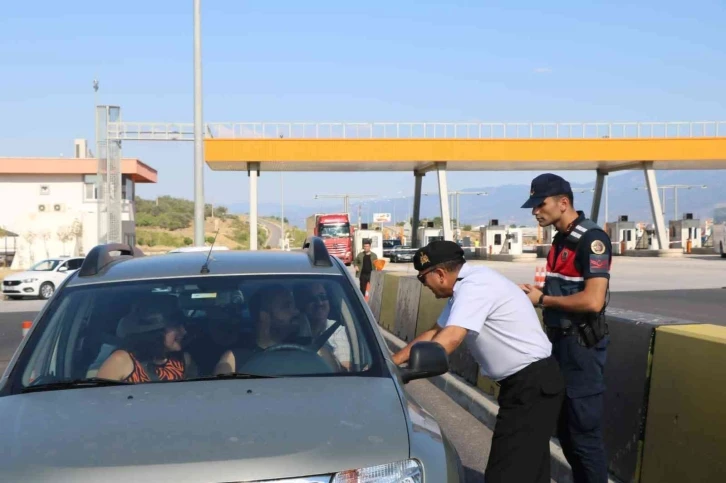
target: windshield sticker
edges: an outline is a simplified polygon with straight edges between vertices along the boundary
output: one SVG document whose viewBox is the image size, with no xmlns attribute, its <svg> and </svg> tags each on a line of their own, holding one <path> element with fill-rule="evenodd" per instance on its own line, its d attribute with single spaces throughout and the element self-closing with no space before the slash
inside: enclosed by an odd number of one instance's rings
<svg viewBox="0 0 726 483">
<path fill-rule="evenodd" d="M 218 294 L 214 293 L 195 293 L 191 295 L 191 299 L 203 299 L 216 298 Z"/>
</svg>

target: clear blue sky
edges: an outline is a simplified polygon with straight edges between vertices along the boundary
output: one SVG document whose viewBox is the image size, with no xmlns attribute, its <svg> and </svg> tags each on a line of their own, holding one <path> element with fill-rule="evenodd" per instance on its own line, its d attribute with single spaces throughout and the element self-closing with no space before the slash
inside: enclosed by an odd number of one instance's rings
<svg viewBox="0 0 726 483">
<path fill-rule="evenodd" d="M 595 6 L 579 1 L 540 2 L 388 1 L 355 2 L 203 0 L 204 112 L 205 121 L 571 121 L 726 120 L 724 84 L 726 77 L 726 4 L 721 0 L 687 3 L 672 1 L 613 1 Z M 125 120 L 191 122 L 193 118 L 192 35 L 192 1 L 169 0 L 3 2 L 0 18 L 0 156 L 19 155 L 36 156 L 71 155 L 73 137 L 93 138 L 93 78 L 100 79 L 99 102 L 121 105 Z M 139 187 L 139 195 L 148 197 L 165 194 L 193 197 L 193 143 L 126 143 L 123 155 L 140 158 L 160 171 L 158 185 Z M 310 201 L 314 193 L 363 192 L 387 195 L 414 190 L 411 173 L 391 174 L 287 174 L 286 199 Z M 248 200 L 247 173 L 215 173 L 205 167 L 205 190 L 208 202 L 229 203 Z M 533 173 L 450 173 L 450 189 L 529 182 Z M 261 176 L 261 202 L 279 200 L 279 175 Z M 569 173 L 574 182 L 594 179 L 594 173 Z M 434 176 L 427 176 L 425 190 L 435 189 Z"/>
</svg>

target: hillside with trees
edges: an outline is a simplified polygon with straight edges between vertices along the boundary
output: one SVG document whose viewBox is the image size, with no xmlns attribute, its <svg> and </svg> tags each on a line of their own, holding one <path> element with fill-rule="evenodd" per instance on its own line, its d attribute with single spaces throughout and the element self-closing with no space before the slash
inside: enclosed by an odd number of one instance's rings
<svg viewBox="0 0 726 483">
<path fill-rule="evenodd" d="M 148 251 L 165 251 L 174 248 L 193 245 L 194 201 L 168 196 L 162 196 L 152 200 L 136 197 L 136 208 L 137 244 Z M 208 204 L 205 207 L 205 243 L 210 245 L 218 231 L 216 244 L 229 247 L 231 249 L 248 249 L 250 232 L 248 222 L 245 216 L 230 215 L 227 207 Z M 258 225 L 258 246 L 265 247 L 268 234 L 264 226 Z"/>
</svg>

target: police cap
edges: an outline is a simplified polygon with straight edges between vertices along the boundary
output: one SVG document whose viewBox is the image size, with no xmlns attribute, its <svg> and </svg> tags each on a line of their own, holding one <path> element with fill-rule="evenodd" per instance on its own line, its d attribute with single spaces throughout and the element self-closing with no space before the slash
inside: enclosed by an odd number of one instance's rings
<svg viewBox="0 0 726 483">
<path fill-rule="evenodd" d="M 552 196 L 573 194 L 570 184 L 566 180 L 559 176 L 551 173 L 546 173 L 535 177 L 531 184 L 530 197 L 522 206 L 522 208 L 533 208 L 543 203 L 546 198 Z"/>
<path fill-rule="evenodd" d="M 434 266 L 445 262 L 464 258 L 464 251 L 459 245 L 452 241 L 437 240 L 430 243 L 426 246 L 418 249 L 414 256 L 414 268 L 418 271 L 422 271 Z"/>
</svg>

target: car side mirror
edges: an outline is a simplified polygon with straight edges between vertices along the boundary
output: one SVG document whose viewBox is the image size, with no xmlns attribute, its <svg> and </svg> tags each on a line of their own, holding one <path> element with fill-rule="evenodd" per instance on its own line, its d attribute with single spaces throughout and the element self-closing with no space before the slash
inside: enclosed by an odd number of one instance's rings
<svg viewBox="0 0 726 483">
<path fill-rule="evenodd" d="M 447 373 L 449 369 L 448 361 L 448 357 L 444 348 L 438 342 L 425 341 L 416 343 L 411 347 L 408 365 L 408 367 L 400 368 L 403 382 L 405 384 L 412 380 L 438 376 Z"/>
<path fill-rule="evenodd" d="M 58 269 L 58 272 L 65 272 L 69 269 L 68 268 L 67 266 L 63 266 Z"/>
</svg>

